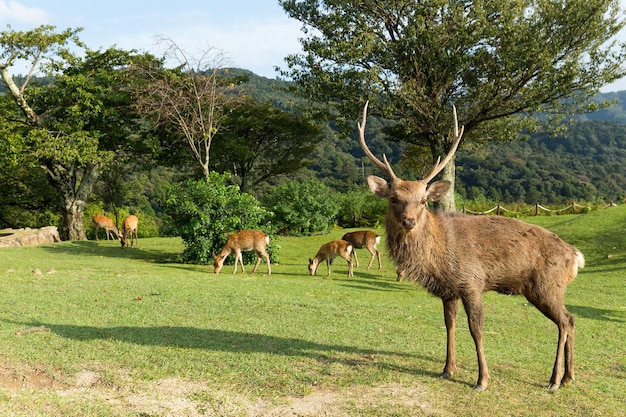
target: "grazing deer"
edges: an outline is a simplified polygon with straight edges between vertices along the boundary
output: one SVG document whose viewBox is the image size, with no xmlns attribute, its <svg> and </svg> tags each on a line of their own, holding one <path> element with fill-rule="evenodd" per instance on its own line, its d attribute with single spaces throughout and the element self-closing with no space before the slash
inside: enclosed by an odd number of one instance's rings
<svg viewBox="0 0 626 417">
<path fill-rule="evenodd" d="M 124 219 L 123 224 L 123 234 L 121 235 L 120 242 L 123 249 L 126 245 L 128 237 L 130 236 L 130 247 L 133 247 L 135 242 L 138 247 L 138 218 L 134 215 L 129 215 Z"/>
<path fill-rule="evenodd" d="M 233 234 L 228 237 L 227 241 L 221 252 L 214 260 L 214 272 L 219 273 L 223 266 L 226 257 L 233 252 L 235 253 L 235 262 L 233 274 L 237 272 L 237 264 L 239 261 L 243 274 L 245 271 L 243 261 L 242 252 L 254 250 L 257 256 L 257 261 L 251 273 L 255 273 L 261 261 L 261 256 L 263 256 L 267 262 L 268 274 L 271 274 L 270 260 L 266 248 L 270 240 L 268 235 L 261 231 L 257 230 L 244 230 Z"/>
<path fill-rule="evenodd" d="M 121 240 L 121 236 L 119 231 L 115 225 L 113 220 L 103 215 L 97 215 L 92 217 L 92 221 L 95 227 L 95 238 L 97 242 L 99 240 L 98 233 L 99 229 L 102 228 L 105 230 L 106 240 L 108 241 L 110 237 L 113 239 L 113 237 L 111 237 L 111 233 L 114 233 L 117 238 Z"/>
<path fill-rule="evenodd" d="M 364 133 L 367 111 L 367 103 L 363 110 L 363 119 L 358 125 L 361 147 L 371 161 L 385 173 L 387 180 L 374 176 L 367 177 L 370 190 L 376 195 L 389 200 L 385 220 L 387 243 L 391 255 L 398 267 L 399 278 L 403 275 L 411 281 L 417 281 L 433 294 L 442 299 L 447 336 L 447 357 L 441 377 L 450 378 L 456 368 L 455 335 L 458 300 L 462 302 L 468 317 L 469 329 L 475 344 L 478 362 L 478 379 L 474 389 L 483 391 L 488 385 L 489 373 L 484 353 L 482 337 L 484 316 L 482 293 L 491 290 L 506 294 L 521 294 L 540 311 L 557 325 L 559 335 L 555 362 L 548 389 L 553 390 L 570 383 L 574 377 L 574 317 L 567 310 L 564 304 L 565 287 L 577 277 L 578 269 L 584 267 L 584 256 L 578 249 L 560 239 L 556 234 L 538 226 L 530 225 L 515 219 L 496 216 L 473 216 L 447 212 L 434 212 L 427 209 L 428 201 L 438 201 L 450 187 L 450 181 L 439 181 L 428 184 L 453 157 L 463 133 L 463 127 L 459 132 L 456 111 L 453 107 L 453 145 L 443 161 L 438 160 L 433 169 L 420 181 L 405 181 L 396 176 L 385 156 L 382 162 L 374 156 L 365 143 Z"/>
<path fill-rule="evenodd" d="M 374 232 L 370 231 L 356 231 L 344 234 L 342 239 L 352 244 L 353 248 L 352 252 L 355 258 L 356 263 L 356 267 L 359 267 L 359 263 L 355 248 L 356 249 L 366 248 L 370 252 L 371 256 L 367 269 L 371 267 L 375 256 L 377 257 L 379 266 L 378 270 L 382 268 L 381 258 L 380 253 L 377 247 L 380 242 L 380 236 Z"/>
<path fill-rule="evenodd" d="M 331 272 L 330 266 L 336 257 L 340 256 L 348 262 L 348 277 L 353 276 L 353 266 L 351 256 L 352 251 L 353 253 L 353 245 L 344 240 L 334 240 L 322 245 L 313 259 L 309 259 L 309 263 L 308 268 L 311 276 L 316 274 L 320 262 L 326 261 L 327 269 L 327 277 L 329 277 Z"/>
</svg>

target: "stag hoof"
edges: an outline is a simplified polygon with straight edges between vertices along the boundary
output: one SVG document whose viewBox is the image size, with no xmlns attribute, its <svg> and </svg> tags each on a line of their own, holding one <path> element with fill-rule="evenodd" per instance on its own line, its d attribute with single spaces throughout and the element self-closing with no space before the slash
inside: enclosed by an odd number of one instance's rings
<svg viewBox="0 0 626 417">
<path fill-rule="evenodd" d="M 451 379 L 452 375 L 452 373 L 444 371 L 444 372 L 441 373 L 440 376 L 441 379 Z"/>
<path fill-rule="evenodd" d="M 559 389 L 560 385 L 558 384 L 550 383 L 548 387 L 548 391 L 553 392 Z"/>
<path fill-rule="evenodd" d="M 474 391 L 481 392 L 486 390 L 486 386 L 480 385 L 475 385 L 473 388 Z"/>
</svg>

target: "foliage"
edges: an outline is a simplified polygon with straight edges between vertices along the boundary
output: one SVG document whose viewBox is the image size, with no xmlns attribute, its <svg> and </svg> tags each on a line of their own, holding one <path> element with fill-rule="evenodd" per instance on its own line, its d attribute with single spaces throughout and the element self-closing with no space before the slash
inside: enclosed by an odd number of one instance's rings
<svg viewBox="0 0 626 417">
<path fill-rule="evenodd" d="M 238 84 L 243 81 L 244 77 L 232 76 L 224 68 L 225 56 L 212 49 L 203 52 L 199 58 L 191 56 L 171 39 L 162 38 L 161 43 L 165 49 L 163 58 L 159 60 L 147 59 L 135 62 L 133 73 L 143 81 L 134 84 L 134 93 L 136 98 L 135 107 L 140 114 L 165 132 L 164 138 L 167 142 L 183 140 L 188 145 L 192 155 L 201 168 L 204 180 L 209 180 L 210 164 L 210 152 L 214 136 L 219 130 L 224 117 L 227 113 L 227 106 L 234 107 L 240 99 Z M 167 60 L 178 63 L 175 68 L 169 69 L 164 66 Z"/>
<path fill-rule="evenodd" d="M 239 181 L 242 191 L 247 192 L 253 191 L 258 184 L 274 177 L 287 175 L 296 172 L 309 163 L 312 152 L 323 137 L 321 128 L 312 120 L 298 114 L 277 108 L 268 103 L 257 104 L 251 100 L 247 100 L 227 113 L 223 120 L 221 129 L 216 133 L 212 150 L 213 165 L 217 171 L 228 172 L 234 169 L 234 174 Z"/>
<path fill-rule="evenodd" d="M 173 186 L 167 201 L 166 212 L 170 217 L 172 226 L 176 234 L 182 238 L 185 246 L 182 256 L 182 261 L 192 263 L 207 264 L 212 262 L 214 257 L 219 253 L 226 242 L 228 235 L 244 229 L 260 229 L 271 235 L 273 227 L 269 220 L 271 213 L 262 207 L 251 195 L 240 192 L 239 187 L 227 184 L 230 175 L 211 172 L 208 182 L 203 180 L 188 180 Z"/>
<path fill-rule="evenodd" d="M 572 201 L 622 201 L 626 195 L 626 178 L 623 173 L 623 168 L 626 163 L 626 127 L 623 123 L 611 122 L 588 121 L 571 123 L 567 131 L 553 137 L 535 134 L 526 142 L 515 142 L 507 144 L 489 145 L 477 150 L 460 152 L 457 158 L 457 192 L 464 198 L 471 200 L 483 195 L 487 198 L 502 203 L 525 202 L 529 204 L 562 204 Z"/>
<path fill-rule="evenodd" d="M 531 116 L 540 110 L 545 113 L 580 112 L 589 109 L 588 100 L 605 84 L 624 76 L 623 64 L 626 44 L 618 44 L 615 37 L 624 26 L 618 1 L 596 0 L 488 2 L 471 2 L 431 0 L 418 2 L 405 0 L 393 2 L 378 0 L 352 1 L 280 0 L 287 14 L 303 23 L 302 53 L 287 57 L 288 69 L 282 72 L 294 80 L 300 94 L 329 104 L 336 112 L 337 122 L 349 121 L 350 130 L 365 101 L 370 99 L 372 111 L 398 123 L 386 130 L 392 138 L 419 146 L 432 154 L 432 160 L 447 153 L 450 146 L 449 140 L 451 105 L 455 104 L 459 111 L 459 123 L 465 126 L 465 144 L 518 138 L 522 126 L 536 129 L 537 121 Z M 454 182 L 454 170 L 448 167 L 441 175 Z M 453 207 L 453 193 L 448 192 L 443 208 Z"/>
<path fill-rule="evenodd" d="M 310 180 L 302 182 L 290 182 L 273 188 L 261 198 L 264 206 L 274 213 L 273 220 L 276 228 L 295 236 L 306 235 L 317 233 L 327 233 L 335 223 L 335 218 L 339 209 L 336 196 L 329 187 L 317 180 Z"/>
<path fill-rule="evenodd" d="M 337 222 L 340 227 L 376 227 L 382 223 L 387 209 L 387 201 L 376 196 L 368 190 L 361 190 L 357 191 L 349 191 L 343 194 L 337 194 L 340 207 L 337 216 Z"/>
<path fill-rule="evenodd" d="M 79 29 L 56 33 L 54 26 L 41 26 L 28 32 L 6 31 L 0 32 L 0 74 L 14 103 L 14 109 L 1 115 L 12 131 L 8 137 L 15 156 L 21 158 L 20 163 L 36 164 L 44 169 L 57 194 L 63 223 L 60 233 L 63 239 L 81 240 L 86 238 L 83 223 L 83 211 L 93 185 L 103 167 L 113 160 L 117 152 L 135 131 L 136 117 L 129 108 L 131 97 L 128 86 L 129 80 L 123 70 L 135 58 L 135 54 L 113 48 L 102 51 L 83 50 L 79 53 L 70 52 L 70 43 L 83 47 L 77 36 Z M 20 60 L 30 66 L 28 76 L 14 79 L 10 71 Z M 54 78 L 37 85 L 32 76 L 37 69 Z M 15 146 L 17 134 L 21 136 L 20 146 Z"/>
</svg>

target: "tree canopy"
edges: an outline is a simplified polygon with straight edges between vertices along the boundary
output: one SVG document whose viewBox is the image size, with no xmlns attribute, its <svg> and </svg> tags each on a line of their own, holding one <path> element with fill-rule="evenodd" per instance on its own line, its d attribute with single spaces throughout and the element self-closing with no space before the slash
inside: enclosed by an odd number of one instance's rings
<svg viewBox="0 0 626 417">
<path fill-rule="evenodd" d="M 4 136 L 12 146 L 11 154 L 23 164 L 34 164 L 43 168 L 50 183 L 57 192 L 63 216 L 62 238 L 73 240 L 85 239 L 83 216 L 85 205 L 94 184 L 104 167 L 111 162 L 126 140 L 136 134 L 135 119 L 129 107 L 131 96 L 127 87 L 128 80 L 122 69 L 132 63 L 133 53 L 110 48 L 104 51 L 83 50 L 84 56 L 71 52 L 68 46 L 71 42 L 82 48 L 77 36 L 79 29 L 57 33 L 54 27 L 44 26 L 28 32 L 5 31 L 0 33 L 1 58 L 0 73 L 10 95 L 3 96 L 3 110 Z M 21 60 L 31 64 L 28 74 L 18 86 L 10 71 Z M 52 83 L 30 85 L 31 77 L 38 70 L 51 77 Z M 14 102 L 13 108 L 9 103 L 9 98 Z"/>
<path fill-rule="evenodd" d="M 330 104 L 337 120 L 355 122 L 365 101 L 370 99 L 374 112 L 396 122 L 387 132 L 393 140 L 400 140 L 429 150 L 433 159 L 447 152 L 450 145 L 448 136 L 451 126 L 451 105 L 455 104 L 459 112 L 459 123 L 465 126 L 465 141 L 481 143 L 492 140 L 508 140 L 517 138 L 523 127 L 536 127 L 535 112 L 541 111 L 542 115 L 585 111 L 588 100 L 602 86 L 624 76 L 624 44 L 618 44 L 615 36 L 624 26 L 617 0 L 516 0 L 508 2 L 493 1 L 428 0 L 417 2 L 410 0 L 366 0 L 355 2 L 347 0 L 279 0 L 288 15 L 303 22 L 302 53 L 286 57 L 288 68 L 282 72 L 297 83 L 300 94 Z M 454 164 L 452 160 L 441 176 L 454 183 Z M 444 208 L 453 208 L 454 202 L 450 192 Z"/>
</svg>

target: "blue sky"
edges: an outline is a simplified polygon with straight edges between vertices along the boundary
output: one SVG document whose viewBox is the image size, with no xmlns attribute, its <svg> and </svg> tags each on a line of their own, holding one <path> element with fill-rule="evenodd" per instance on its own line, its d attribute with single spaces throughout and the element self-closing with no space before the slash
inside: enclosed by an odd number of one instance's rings
<svg viewBox="0 0 626 417">
<path fill-rule="evenodd" d="M 100 1 L 78 0 L 0 0 L 0 30 L 5 30 L 8 24 L 15 30 L 30 30 L 42 24 L 53 25 L 60 29 L 83 27 L 80 38 L 91 49 L 103 49 L 114 45 L 120 48 L 156 52 L 158 36 L 169 37 L 186 51 L 199 56 L 200 52 L 214 48 L 225 55 L 229 66 L 244 68 L 266 77 L 273 78 L 278 74 L 273 70 L 276 65 L 285 68 L 284 56 L 301 51 L 298 39 L 301 35 L 299 22 L 289 18 L 275 0 L 184 0 L 168 1 L 154 0 Z"/>
<path fill-rule="evenodd" d="M 173 1 L 151 0 L 111 0 L 101 1 L 79 0 L 0 0 L 0 30 L 5 30 L 8 24 L 15 30 L 30 30 L 42 24 L 56 25 L 58 29 L 84 27 L 80 37 L 90 49 L 106 48 L 114 45 L 120 48 L 157 52 L 156 42 L 159 36 L 169 37 L 187 52 L 194 54 L 214 48 L 224 54 L 230 66 L 248 69 L 259 75 L 271 78 L 277 76 L 274 66 L 285 67 L 284 56 L 301 51 L 298 39 L 302 35 L 299 21 L 288 18 L 276 0 L 179 0 Z M 626 90 L 626 78 L 601 89 L 605 92 Z M 626 5 L 626 0 L 621 0 L 622 5 Z"/>
</svg>

